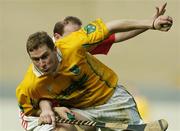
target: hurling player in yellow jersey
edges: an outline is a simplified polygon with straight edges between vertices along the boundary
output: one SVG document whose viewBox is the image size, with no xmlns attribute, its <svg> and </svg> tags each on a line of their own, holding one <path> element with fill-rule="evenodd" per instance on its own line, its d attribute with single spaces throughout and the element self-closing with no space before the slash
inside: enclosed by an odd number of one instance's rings
<svg viewBox="0 0 180 131">
<path fill-rule="evenodd" d="M 32 63 L 27 72 L 24 79 L 17 88 L 16 93 L 20 109 L 26 116 L 37 116 L 39 107 L 38 106 L 40 100 L 43 99 L 56 100 L 64 110 L 58 114 L 65 118 L 65 113 L 73 111 L 80 115 L 87 117 L 87 119 L 108 122 L 118 122 L 133 124 L 141 124 L 141 119 L 136 108 L 135 103 L 132 97 L 122 86 L 118 85 L 118 79 L 116 74 L 110 69 L 91 55 L 86 52 L 96 43 L 101 41 L 111 34 L 122 31 L 127 31 L 135 29 L 154 29 L 162 31 L 168 31 L 172 24 L 172 18 L 168 16 L 160 16 L 156 19 L 140 20 L 122 20 L 112 21 L 106 24 L 100 19 L 90 23 L 86 27 L 63 38 L 59 40 L 54 44 L 49 36 L 46 32 L 37 32 L 29 36 L 26 46 L 27 47 L 27 51 L 32 61 Z M 62 124 L 59 128 L 57 125 L 56 129 L 71 130 L 76 130 L 71 126 Z M 164 130 L 163 128 L 156 131 Z"/>
</svg>

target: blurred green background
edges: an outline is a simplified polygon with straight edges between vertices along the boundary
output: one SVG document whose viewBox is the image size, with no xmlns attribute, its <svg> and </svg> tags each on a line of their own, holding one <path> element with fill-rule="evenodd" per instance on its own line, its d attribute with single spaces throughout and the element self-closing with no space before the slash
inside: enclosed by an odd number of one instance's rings
<svg viewBox="0 0 180 131">
<path fill-rule="evenodd" d="M 114 44 L 107 56 L 99 55 L 97 57 L 112 68 L 120 77 L 119 82 L 147 99 L 150 116 L 148 120 L 153 120 L 161 118 L 164 118 L 168 120 L 170 124 L 168 131 L 176 131 L 180 130 L 180 125 L 177 124 L 180 122 L 180 0 L 168 0 L 164 1 L 160 0 L 0 0 L 0 108 L 0 131 L 18 131 L 22 130 L 19 123 L 18 116 L 18 109 L 15 96 L 15 91 L 16 87 L 22 79 L 30 62 L 29 58 L 26 52 L 25 45 L 28 36 L 37 31 L 43 30 L 48 32 L 52 37 L 52 30 L 55 23 L 66 16 L 76 16 L 82 19 L 84 25 L 100 16 L 105 22 L 116 19 L 144 19 L 149 18 L 155 13 L 155 6 L 161 5 L 163 2 L 168 2 L 166 14 L 172 16 L 174 19 L 174 24 L 171 30 L 167 32 L 154 31 L 150 30 L 133 39 L 120 43 Z"/>
</svg>

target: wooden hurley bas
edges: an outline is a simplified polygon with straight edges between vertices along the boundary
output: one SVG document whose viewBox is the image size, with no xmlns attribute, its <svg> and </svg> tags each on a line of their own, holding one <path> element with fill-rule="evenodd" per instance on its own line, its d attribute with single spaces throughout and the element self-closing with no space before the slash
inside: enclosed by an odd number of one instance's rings
<svg viewBox="0 0 180 131">
<path fill-rule="evenodd" d="M 56 121 L 57 125 L 59 123 L 64 123 L 73 125 L 88 126 L 92 126 L 102 128 L 103 128 L 120 129 L 126 131 L 124 130 L 133 131 L 166 131 L 166 130 L 168 126 L 168 125 L 167 121 L 163 119 L 156 121 L 144 124 L 138 125 L 133 125 L 117 123 L 109 123 L 97 122 L 91 121 L 75 120 L 71 120 L 65 119 L 58 117 L 56 117 Z"/>
</svg>

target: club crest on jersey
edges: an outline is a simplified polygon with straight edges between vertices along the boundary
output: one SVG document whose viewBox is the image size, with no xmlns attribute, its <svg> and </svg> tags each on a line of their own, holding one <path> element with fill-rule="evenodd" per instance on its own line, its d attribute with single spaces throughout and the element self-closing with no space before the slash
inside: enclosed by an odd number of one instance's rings
<svg viewBox="0 0 180 131">
<path fill-rule="evenodd" d="M 87 33 L 88 34 L 92 33 L 96 30 L 96 26 L 92 25 L 93 24 L 88 24 L 88 25 L 84 27 L 84 29 Z"/>
<path fill-rule="evenodd" d="M 72 72 L 76 75 L 80 74 L 80 70 L 78 66 L 76 65 L 75 65 L 69 70 Z"/>
</svg>

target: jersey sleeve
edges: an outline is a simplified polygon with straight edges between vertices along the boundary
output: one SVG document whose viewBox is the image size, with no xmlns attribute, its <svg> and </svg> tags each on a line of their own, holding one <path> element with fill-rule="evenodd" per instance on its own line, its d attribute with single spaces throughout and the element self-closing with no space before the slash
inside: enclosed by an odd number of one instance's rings
<svg viewBox="0 0 180 131">
<path fill-rule="evenodd" d="M 21 125 L 26 131 L 31 131 L 36 127 L 38 126 L 38 121 L 37 117 L 35 117 L 31 116 L 37 112 L 37 111 L 38 110 L 34 109 L 31 103 L 31 99 L 30 98 L 26 96 L 21 94 L 20 96 L 19 94 L 18 100 L 18 104 L 20 109 L 19 113 L 19 117 Z"/>
<path fill-rule="evenodd" d="M 26 115 L 35 115 L 36 114 L 38 110 L 37 105 L 38 107 L 37 103 L 38 102 L 36 102 L 29 97 L 30 96 L 25 95 L 25 93 L 24 93 L 20 90 L 16 90 L 16 96 L 18 101 L 18 105 L 21 111 L 22 112 Z"/>
<path fill-rule="evenodd" d="M 101 19 L 98 19 L 90 23 L 83 28 L 82 29 L 83 33 L 84 31 L 87 37 L 87 43 L 82 43 L 84 48 L 88 49 L 87 50 L 92 48 L 92 47 L 97 45 L 98 44 L 103 40 L 108 37 L 109 33 L 109 32 L 105 24 Z"/>
<path fill-rule="evenodd" d="M 115 34 L 110 35 L 107 39 L 106 39 L 103 41 L 90 51 L 91 54 L 94 55 L 99 54 L 103 54 L 107 55 L 107 54 L 109 51 L 112 45 L 115 41 Z"/>
<path fill-rule="evenodd" d="M 83 28 L 66 36 L 56 41 L 55 44 L 57 47 L 58 48 L 61 50 L 63 49 L 66 50 L 66 49 L 70 51 L 80 50 L 84 50 L 89 51 L 102 41 L 109 36 L 109 32 L 108 29 L 105 24 L 101 19 L 94 20 L 96 21 L 91 22 Z"/>
<path fill-rule="evenodd" d="M 35 117 L 27 116 L 21 111 L 19 111 L 19 117 L 21 125 L 26 131 L 30 131 L 34 129 L 34 128 L 38 126 L 38 117 Z"/>
<path fill-rule="evenodd" d="M 22 126 L 26 131 L 39 130 L 48 130 L 49 131 L 54 129 L 53 125 L 51 124 L 47 124 L 39 125 L 38 120 L 39 122 L 39 117 L 29 116 L 27 116 L 22 112 L 20 110 L 19 115 L 20 121 Z"/>
</svg>

